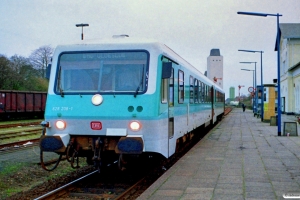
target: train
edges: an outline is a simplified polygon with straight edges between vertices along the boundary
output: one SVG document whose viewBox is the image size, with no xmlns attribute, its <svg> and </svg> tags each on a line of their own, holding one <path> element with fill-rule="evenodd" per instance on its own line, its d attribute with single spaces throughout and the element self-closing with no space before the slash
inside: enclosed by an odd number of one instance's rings
<svg viewBox="0 0 300 200">
<path fill-rule="evenodd" d="M 33 118 L 35 117 L 39 118 L 43 118 L 44 116 L 45 107 L 47 95 L 47 92 L 29 91 L 4 90 L 0 90 L 0 119 L 5 120 L 23 118 Z"/>
<path fill-rule="evenodd" d="M 95 42 L 81 41 L 83 43 L 57 46 L 52 58 L 51 68 L 45 113 L 45 119 L 42 123 L 43 131 L 40 141 L 42 167 L 46 170 L 50 171 L 56 168 L 62 156 L 66 156 L 72 167 L 77 169 L 78 157 L 86 157 L 87 163 L 95 166 L 99 171 L 102 164 L 111 159 L 116 159 L 119 168 L 123 169 L 130 157 L 145 155 L 159 155 L 168 159 L 174 154 L 179 146 L 197 134 L 194 130 L 207 127 L 217 123 L 224 116 L 225 102 L 225 95 L 223 90 L 170 48 L 166 45 L 155 40 L 144 40 L 123 37 Z M 43 152 L 54 152 L 58 154 L 59 158 L 54 166 L 49 168 L 44 163 Z"/>
</svg>

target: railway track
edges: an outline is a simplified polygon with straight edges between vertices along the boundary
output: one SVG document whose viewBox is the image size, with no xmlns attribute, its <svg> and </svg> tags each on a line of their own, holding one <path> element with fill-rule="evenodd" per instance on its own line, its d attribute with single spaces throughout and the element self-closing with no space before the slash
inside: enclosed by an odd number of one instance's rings
<svg viewBox="0 0 300 200">
<path fill-rule="evenodd" d="M 183 149 L 178 152 L 169 159 L 163 159 L 160 157 L 149 157 L 147 161 L 139 162 L 138 165 L 132 164 L 137 168 L 129 170 L 130 173 L 117 171 L 117 162 L 111 164 L 110 166 L 98 173 L 94 171 L 87 175 L 53 190 L 41 196 L 34 198 L 37 199 L 82 199 L 80 198 L 89 199 L 119 199 L 135 199 L 139 196 L 163 174 L 168 169 L 172 166 L 196 144 L 200 140 L 208 133 L 210 129 L 205 129 L 205 132 L 202 136 L 195 140 L 191 140 L 189 144 L 183 146 Z"/>
<path fill-rule="evenodd" d="M 27 195 L 31 196 L 30 200 L 31 199 L 103 199 L 136 199 L 142 193 L 151 185 L 168 169 L 182 157 L 193 145 L 199 141 L 194 142 L 187 148 L 183 151 L 179 152 L 168 160 L 161 161 L 157 167 L 151 171 L 147 171 L 147 173 L 133 180 L 132 177 L 134 175 L 120 175 L 121 172 L 117 172 L 112 170 L 101 171 L 100 174 L 91 168 L 88 173 L 81 173 L 82 177 L 76 176 L 76 178 L 70 181 L 63 181 L 68 179 L 68 177 L 61 177 L 58 182 L 53 183 L 53 185 L 47 185 L 47 187 L 43 189 L 35 189 L 34 194 L 28 193 Z M 109 168 L 117 168 L 117 164 L 113 162 Z M 230 108 L 226 109 L 224 115 L 227 115 L 232 109 Z M 103 176 L 107 177 L 106 180 L 103 180 Z M 133 170 L 134 174 L 138 173 L 137 171 Z M 154 161 L 148 163 L 159 163 Z M 118 176 L 123 178 L 119 179 L 118 180 Z M 210 130 L 206 130 L 207 131 L 203 136 Z M 45 191 L 43 192 L 38 192 L 36 191 Z M 66 184 L 63 187 L 62 184 Z M 82 168 L 77 169 L 81 170 Z"/>
<path fill-rule="evenodd" d="M 25 140 L 14 142 L 2 144 L 0 144 L 0 152 L 7 151 L 13 151 L 22 149 L 23 147 L 32 146 L 38 146 L 39 142 L 39 138 L 35 139 Z"/>
<path fill-rule="evenodd" d="M 37 145 L 39 140 L 42 129 L 42 127 L 38 126 L 40 124 L 40 120 L 28 121 L 28 120 L 24 122 L 20 121 L 16 122 L 9 122 L 1 123 L 0 126 L 0 151 L 13 151 L 21 149 L 29 145 Z"/>
<path fill-rule="evenodd" d="M 0 133 L 0 140 L 12 138 L 24 136 L 34 135 L 40 133 L 41 133 L 42 129 L 42 128 L 38 127 L 40 128 L 38 128 L 27 130 L 16 131 L 4 133 Z"/>
<path fill-rule="evenodd" d="M 40 125 L 40 124 L 42 120 L 43 119 L 36 121 L 30 121 L 22 122 L 18 121 L 20 122 L 16 122 L 8 123 L 10 122 L 1 123 L 0 125 L 0 129 L 7 128 L 17 127 L 22 126 L 22 127 L 24 126 L 39 125 Z"/>
<path fill-rule="evenodd" d="M 145 175 L 141 177 L 133 177 L 135 172 L 131 172 L 127 174 L 122 171 L 123 175 L 117 172 L 113 174 L 118 174 L 119 178 L 111 174 L 102 175 L 104 174 L 99 174 L 97 170 L 96 170 L 77 179 L 55 189 L 41 196 L 34 198 L 37 200 L 43 200 L 66 199 L 109 199 L 113 200 L 130 199 L 135 199 L 153 183 L 162 173 L 153 172 L 149 174 Z"/>
</svg>

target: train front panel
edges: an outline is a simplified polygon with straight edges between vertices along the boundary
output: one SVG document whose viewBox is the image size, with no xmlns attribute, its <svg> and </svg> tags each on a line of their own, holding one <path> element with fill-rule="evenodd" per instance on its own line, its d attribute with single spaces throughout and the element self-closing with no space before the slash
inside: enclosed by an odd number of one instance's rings
<svg viewBox="0 0 300 200">
<path fill-rule="evenodd" d="M 78 51 L 73 51 L 64 49 L 56 51 L 57 59 L 53 59 L 44 123 L 46 128 L 45 134 L 41 139 L 40 146 L 43 151 L 51 151 L 63 154 L 65 153 L 70 143 L 77 146 L 77 150 L 91 152 L 95 151 L 97 142 L 100 142 L 102 146 L 102 151 L 113 151 L 119 154 L 139 154 L 146 151 L 159 153 L 168 158 L 168 150 L 166 147 L 168 143 L 168 128 L 166 115 L 159 110 L 160 98 L 160 84 L 161 70 L 160 62 L 158 62 L 159 53 L 151 49 L 125 50 L 104 50 L 98 51 L 94 50 Z M 88 156 L 92 155 L 88 152 Z"/>
</svg>

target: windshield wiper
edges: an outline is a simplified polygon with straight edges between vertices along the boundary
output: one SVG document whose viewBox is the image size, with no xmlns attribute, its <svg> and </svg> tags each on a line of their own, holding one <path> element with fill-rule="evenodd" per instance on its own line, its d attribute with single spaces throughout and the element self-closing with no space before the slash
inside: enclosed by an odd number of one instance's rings
<svg viewBox="0 0 300 200">
<path fill-rule="evenodd" d="M 63 88 L 62 90 L 61 83 L 61 65 L 59 68 L 58 80 L 58 84 L 57 82 L 58 86 L 58 87 L 61 97 L 64 97 Z"/>
<path fill-rule="evenodd" d="M 142 76 L 141 80 L 135 92 L 134 97 L 136 98 L 137 95 L 139 90 L 140 90 L 140 86 L 143 84 L 144 74 L 144 66 L 143 64 Z"/>
</svg>

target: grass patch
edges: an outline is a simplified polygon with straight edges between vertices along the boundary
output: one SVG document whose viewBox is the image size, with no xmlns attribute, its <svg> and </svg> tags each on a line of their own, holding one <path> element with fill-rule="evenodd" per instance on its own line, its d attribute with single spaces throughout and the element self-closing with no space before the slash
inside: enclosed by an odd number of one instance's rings
<svg viewBox="0 0 300 200">
<path fill-rule="evenodd" d="M 29 163 L 22 163 L 10 162 L 6 163 L 4 162 L 0 163 L 0 199 L 6 199 L 15 194 L 23 191 L 27 191 L 50 180 L 56 179 L 67 175 L 77 170 L 70 166 L 70 163 L 65 160 L 61 161 L 57 168 L 53 171 L 49 172 L 42 169 L 40 165 Z M 85 158 L 79 158 L 79 163 L 80 167 L 86 166 Z"/>
<path fill-rule="evenodd" d="M 10 195 L 23 191 L 20 189 L 8 188 L 5 192 L 6 195 L 7 193 L 7 196 L 12 196 Z"/>
<path fill-rule="evenodd" d="M 19 171 L 26 167 L 26 164 L 22 163 L 1 163 L 0 170 L 0 181 L 1 179 L 0 186 L 0 195 L 1 199 L 5 198 L 15 193 L 22 191 L 20 188 L 13 188 L 10 183 L 14 183 L 16 181 L 12 181 L 10 177 L 12 177 Z"/>
<path fill-rule="evenodd" d="M 7 121 L 0 121 L 0 125 L 9 124 L 23 123 L 27 123 L 30 122 L 30 123 L 35 122 L 41 122 L 44 120 L 42 119 L 30 119 L 26 120 L 21 120 Z"/>
<path fill-rule="evenodd" d="M 39 131 L 38 130 L 42 131 L 42 127 L 38 125 L 34 125 L 36 126 L 27 126 L 21 127 L 5 128 L 1 128 L 0 133 L 0 135 L 11 133 L 19 132 L 23 132 L 35 130 Z"/>
<path fill-rule="evenodd" d="M 27 165 L 24 163 L 2 163 L 1 166 L 0 175 L 0 177 L 3 181 L 2 177 L 4 176 L 7 176 L 15 173 L 21 169 L 23 167 Z"/>
<path fill-rule="evenodd" d="M 38 139 L 41 137 L 41 133 L 36 133 L 36 134 L 21 136 L 16 137 L 12 138 L 4 139 L 0 140 L 0 144 L 4 144 L 23 141 L 29 140 Z"/>
</svg>

